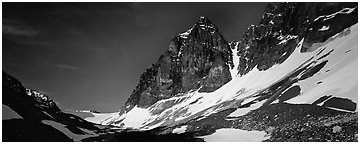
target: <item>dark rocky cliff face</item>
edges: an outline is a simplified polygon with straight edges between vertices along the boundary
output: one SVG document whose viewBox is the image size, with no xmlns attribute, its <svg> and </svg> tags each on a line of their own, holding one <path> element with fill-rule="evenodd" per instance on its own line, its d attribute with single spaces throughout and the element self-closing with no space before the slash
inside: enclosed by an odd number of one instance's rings
<svg viewBox="0 0 360 144">
<path fill-rule="evenodd" d="M 2 132 L 6 131 L 4 139 L 7 141 L 67 141 L 72 140 L 68 138 L 63 134 L 57 130 L 47 125 L 42 123 L 43 120 L 47 120 L 56 122 L 64 125 L 67 129 L 73 133 L 82 135 L 87 134 L 82 129 L 93 131 L 100 129 L 91 123 L 90 123 L 75 115 L 62 112 L 60 108 L 56 104 L 53 100 L 35 90 L 27 89 L 23 86 L 21 82 L 15 78 L 4 72 L 3 71 L 2 77 L 3 75 L 2 90 L 3 88 L 2 99 L 2 103 L 7 106 L 13 110 L 23 118 L 19 119 L 13 119 L 2 121 L 8 125 Z M 22 139 L 18 139 L 21 137 Z"/>
<path fill-rule="evenodd" d="M 343 3 L 281 3 L 274 5 L 269 4 L 266 9 L 263 16 L 258 25 L 252 25 L 246 30 L 238 43 L 238 56 L 240 56 L 240 60 L 238 68 L 238 72 L 240 75 L 244 75 L 256 67 L 260 70 L 266 70 L 275 64 L 281 63 L 287 59 L 294 50 L 297 43 L 304 38 L 302 52 L 311 51 L 316 49 L 316 43 L 323 42 L 335 34 L 352 25 L 357 23 L 357 3 Z"/>
<path fill-rule="evenodd" d="M 201 17 L 199 21 L 189 30 L 174 37 L 171 41 L 168 49 L 165 53 L 161 55 L 157 62 L 150 67 L 141 75 L 139 83 L 128 100 L 125 105 L 125 112 L 131 109 L 136 105 L 143 108 L 149 107 L 151 105 L 162 99 L 173 97 L 179 94 L 199 89 L 200 92 L 212 92 L 231 80 L 229 68 L 234 66 L 232 62 L 232 55 L 230 47 L 227 42 L 223 37 L 218 28 L 207 18 Z"/>
<path fill-rule="evenodd" d="M 34 120 L 49 120 L 53 118 L 43 111 L 47 111 L 53 113 L 58 113 L 62 111 L 55 105 L 51 99 L 48 99 L 48 103 L 42 100 L 41 101 L 40 95 L 35 95 L 35 91 L 29 89 L 27 90 L 23 87 L 21 82 L 20 81 L 4 72 L 3 73 L 3 104 L 8 106 L 15 111 L 22 117 L 25 119 Z M 47 96 L 43 96 L 44 98 Z"/>
</svg>

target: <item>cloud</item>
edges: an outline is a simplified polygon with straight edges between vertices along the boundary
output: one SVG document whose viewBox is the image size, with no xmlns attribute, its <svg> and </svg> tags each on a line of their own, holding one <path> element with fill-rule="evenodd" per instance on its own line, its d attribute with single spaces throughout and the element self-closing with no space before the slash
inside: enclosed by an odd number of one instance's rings
<svg viewBox="0 0 360 144">
<path fill-rule="evenodd" d="M 22 24 L 18 22 L 13 21 L 5 19 L 3 21 L 2 32 L 3 34 L 17 36 L 25 36 L 29 37 L 37 35 L 40 32 L 34 28 L 24 24 Z"/>
<path fill-rule="evenodd" d="M 90 39 L 90 37 L 79 31 L 75 30 L 70 30 L 70 32 L 81 39 L 87 46 L 85 47 L 84 48 L 91 51 L 92 52 L 96 54 L 97 59 L 108 64 L 113 64 L 113 63 L 109 58 L 109 56 L 105 49 L 101 46 L 100 46 L 92 41 L 92 39 Z"/>
<path fill-rule="evenodd" d="M 130 8 L 132 12 L 133 10 L 133 13 L 132 13 L 134 17 L 136 24 L 140 25 L 143 28 L 149 28 L 151 25 L 152 24 L 151 21 L 147 15 L 148 11 L 149 11 L 145 5 L 146 4 L 140 3 L 131 3 Z"/>
<path fill-rule="evenodd" d="M 56 16 L 90 16 L 93 14 L 89 11 L 81 8 L 82 4 L 79 4 L 75 3 L 73 4 L 67 4 L 56 6 L 55 6 L 54 10 L 51 11 L 51 15 L 52 14 Z M 86 5 L 88 6 L 90 5 L 91 7 L 91 4 L 85 4 L 86 7 Z"/>
<path fill-rule="evenodd" d="M 54 66 L 57 68 L 68 70 L 75 71 L 76 72 L 80 72 L 84 73 L 85 71 L 85 69 L 84 68 L 72 65 L 64 64 L 55 64 Z"/>
<path fill-rule="evenodd" d="M 135 18 L 136 23 L 142 27 L 143 28 L 148 28 L 152 25 L 151 24 L 150 20 L 145 17 L 141 15 L 136 15 L 134 16 Z"/>
<path fill-rule="evenodd" d="M 39 46 L 54 46 L 58 44 L 55 42 L 45 41 L 41 41 L 27 40 L 29 41 L 25 41 L 22 43 L 27 44 Z M 49 49 L 54 47 L 45 47 L 48 49 Z"/>
<path fill-rule="evenodd" d="M 151 25 L 152 24 L 150 19 L 146 16 L 150 10 L 147 8 L 146 3 L 138 2 L 130 2 L 132 3 L 127 3 L 125 8 L 121 9 L 120 12 L 120 13 L 129 17 L 132 19 L 133 19 L 134 23 L 140 27 L 145 29 L 150 27 Z"/>
</svg>

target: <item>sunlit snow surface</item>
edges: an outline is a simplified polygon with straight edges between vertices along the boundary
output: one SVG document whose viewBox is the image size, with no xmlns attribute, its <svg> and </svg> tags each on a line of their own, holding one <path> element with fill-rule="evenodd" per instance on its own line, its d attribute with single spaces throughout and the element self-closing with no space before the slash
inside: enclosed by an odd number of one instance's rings
<svg viewBox="0 0 360 144">
<path fill-rule="evenodd" d="M 327 26 L 323 26 L 322 28 L 317 31 L 325 31 L 329 29 L 331 27 Z"/>
<path fill-rule="evenodd" d="M 199 137 L 200 138 L 205 138 L 203 139 L 207 142 L 260 142 L 269 138 L 269 136 L 266 136 L 266 133 L 262 131 L 249 131 L 237 129 L 222 128 L 224 129 L 220 129 L 216 130 L 216 132 L 210 135 Z"/>
<path fill-rule="evenodd" d="M 176 134 L 184 133 L 186 130 L 187 129 L 187 125 L 183 126 L 182 126 L 178 128 L 176 128 L 171 132 L 174 133 L 178 133 Z"/>
<path fill-rule="evenodd" d="M 301 103 L 312 103 L 321 96 L 328 95 L 332 95 L 337 97 L 349 99 L 357 103 L 358 99 L 357 95 L 358 79 L 357 72 L 358 74 L 358 45 L 357 43 L 358 37 L 357 33 L 358 29 L 357 24 L 341 34 L 339 34 L 325 42 L 326 44 L 315 51 L 311 54 L 315 54 L 321 51 L 321 54 L 314 56 L 314 59 L 320 59 L 324 54 L 330 53 L 329 55 L 322 59 L 317 63 L 327 60 L 329 61 L 326 64 L 318 73 L 313 76 L 306 79 L 298 82 L 301 88 L 301 95 L 291 99 L 285 102 L 298 104 Z M 321 82 L 320 85 L 316 83 Z M 346 35 L 349 31 L 350 33 Z"/>
<path fill-rule="evenodd" d="M 337 34 L 322 44 L 315 51 L 303 53 L 300 52 L 303 40 L 301 40 L 293 52 L 283 63 L 276 65 L 265 71 L 259 71 L 256 67 L 244 76 L 232 76 L 232 80 L 220 88 L 213 92 L 209 93 L 201 93 L 197 91 L 186 93 L 181 96 L 176 97 L 159 101 L 152 106 L 146 109 L 135 107 L 128 112 L 122 115 L 111 115 L 104 121 L 103 117 L 99 122 L 118 126 L 136 128 L 144 130 L 166 125 L 176 125 L 195 118 L 202 119 L 209 115 L 231 107 L 236 107 L 256 98 L 252 97 L 257 94 L 296 71 L 315 61 L 312 65 L 320 64 L 323 61 L 328 60 L 327 64 L 318 72 L 314 75 L 295 84 L 301 86 L 301 91 L 300 95 L 286 101 L 286 102 L 295 104 L 302 103 L 310 104 L 326 94 L 330 94 L 337 97 L 348 98 L 357 104 L 357 23 L 341 33 Z M 245 109 L 233 112 L 232 116 L 244 115 L 251 110 L 259 108 L 264 101 L 256 103 Z M 169 107 L 164 105 L 171 102 Z M 318 80 L 323 82 L 317 85 Z"/>
<path fill-rule="evenodd" d="M 106 125 L 109 123 L 106 123 L 106 120 L 110 119 L 115 116 L 116 116 L 120 115 L 116 112 L 114 113 L 94 113 L 88 112 L 90 113 L 94 116 L 83 118 L 87 121 L 92 122 L 98 124 Z"/>
<path fill-rule="evenodd" d="M 125 115 L 123 115 L 125 119 L 124 120 L 123 122 L 126 127 L 129 127 L 138 128 L 146 121 L 149 116 L 150 118 L 150 114 L 148 109 L 144 109 L 136 107 L 135 107 Z"/>
</svg>

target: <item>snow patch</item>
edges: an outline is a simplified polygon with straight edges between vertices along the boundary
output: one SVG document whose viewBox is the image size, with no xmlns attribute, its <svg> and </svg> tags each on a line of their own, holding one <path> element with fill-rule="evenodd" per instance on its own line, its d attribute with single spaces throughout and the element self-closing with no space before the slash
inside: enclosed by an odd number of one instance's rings
<svg viewBox="0 0 360 144">
<path fill-rule="evenodd" d="M 270 138 L 269 136 L 266 136 L 266 132 L 262 131 L 249 131 L 237 129 L 223 128 L 224 129 L 220 129 L 216 130 L 216 132 L 210 135 L 206 136 L 198 137 L 201 138 L 205 138 L 203 139 L 207 142 L 260 142 Z"/>
<path fill-rule="evenodd" d="M 327 26 L 323 26 L 322 28 L 317 31 L 325 31 L 329 29 L 331 27 Z"/>
<path fill-rule="evenodd" d="M 357 112 L 345 110 L 337 108 L 329 107 L 327 107 L 327 108 L 339 111 L 351 113 L 355 113 Z"/>
<path fill-rule="evenodd" d="M 32 97 L 38 98 L 44 101 L 48 101 L 50 99 L 48 97 L 43 94 L 40 93 L 34 90 L 33 90 L 26 88 L 26 92 L 28 96 L 34 96 Z"/>
<path fill-rule="evenodd" d="M 94 116 L 90 117 L 83 118 L 87 121 L 98 124 L 103 125 L 107 125 L 107 123 L 105 121 L 108 119 L 118 115 L 118 112 L 114 112 L 116 113 L 90 113 Z"/>
<path fill-rule="evenodd" d="M 190 34 L 193 28 L 194 27 L 191 28 L 185 32 L 178 35 L 182 38 L 187 39 L 189 34 Z"/>
<path fill-rule="evenodd" d="M 174 133 L 178 133 L 176 134 L 184 133 L 186 131 L 187 127 L 187 125 L 185 125 L 178 128 L 176 128 L 171 132 Z"/>
<path fill-rule="evenodd" d="M 269 23 L 273 25 L 274 25 L 274 21 L 273 23 L 272 19 Z"/>
<path fill-rule="evenodd" d="M 149 112 L 149 108 L 145 109 L 144 108 L 140 108 L 136 106 L 127 113 L 123 115 L 125 118 L 123 122 L 124 123 L 124 127 L 140 128 L 145 121 L 152 115 Z"/>
<path fill-rule="evenodd" d="M 286 41 L 290 41 L 289 40 L 297 38 L 299 36 L 293 35 L 287 35 L 286 37 L 280 36 L 278 38 L 279 40 L 284 39 L 277 44 L 280 45 L 286 43 L 288 42 Z"/>
<path fill-rule="evenodd" d="M 354 11 L 357 7 L 353 7 L 355 8 L 345 8 L 335 13 L 328 15 L 326 15 L 320 16 L 314 19 L 314 21 L 316 21 L 322 18 L 324 18 L 323 21 L 330 19 L 334 17 L 338 14 L 348 14 Z"/>
<path fill-rule="evenodd" d="M 234 67 L 231 69 L 230 70 L 231 76 L 233 78 L 235 78 L 238 73 L 239 59 L 240 58 L 237 54 L 237 50 L 239 42 L 237 42 L 235 48 L 230 50 L 232 50 L 232 56 Z M 230 69 L 232 67 L 229 66 Z"/>
</svg>

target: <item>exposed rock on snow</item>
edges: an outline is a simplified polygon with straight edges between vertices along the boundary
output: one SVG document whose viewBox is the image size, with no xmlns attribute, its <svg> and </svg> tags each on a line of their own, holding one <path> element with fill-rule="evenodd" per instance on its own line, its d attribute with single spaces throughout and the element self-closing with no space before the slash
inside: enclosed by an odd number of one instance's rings
<svg viewBox="0 0 360 144">
<path fill-rule="evenodd" d="M 339 126 L 335 126 L 331 129 L 333 129 L 333 133 L 337 133 L 341 132 L 342 128 Z"/>
</svg>

